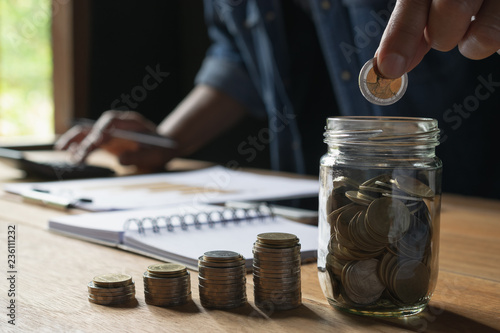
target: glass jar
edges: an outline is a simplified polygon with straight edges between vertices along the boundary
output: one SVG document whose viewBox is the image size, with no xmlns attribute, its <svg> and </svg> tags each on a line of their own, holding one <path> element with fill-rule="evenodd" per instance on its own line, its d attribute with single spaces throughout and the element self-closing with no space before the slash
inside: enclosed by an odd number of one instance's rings
<svg viewBox="0 0 500 333">
<path fill-rule="evenodd" d="M 423 118 L 385 117 L 336 117 L 327 119 L 325 141 L 328 145 L 328 152 L 321 159 L 320 177 L 318 271 L 321 287 L 330 304 L 335 308 L 362 315 L 399 317 L 418 313 L 427 305 L 435 287 L 438 273 L 438 264 L 442 163 L 435 155 L 435 148 L 439 143 L 439 131 L 436 120 Z"/>
</svg>

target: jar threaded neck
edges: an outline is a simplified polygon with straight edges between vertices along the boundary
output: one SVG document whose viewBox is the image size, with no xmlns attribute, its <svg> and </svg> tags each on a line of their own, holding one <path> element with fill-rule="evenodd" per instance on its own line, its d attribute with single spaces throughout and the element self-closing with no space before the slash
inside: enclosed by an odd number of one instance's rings
<svg viewBox="0 0 500 333">
<path fill-rule="evenodd" d="M 408 161 L 435 157 L 435 147 L 439 145 L 439 128 L 436 120 L 428 118 L 386 117 L 334 117 L 327 120 L 324 142 L 329 146 L 329 153 L 350 160 L 364 158 L 376 159 L 401 160 Z"/>
</svg>

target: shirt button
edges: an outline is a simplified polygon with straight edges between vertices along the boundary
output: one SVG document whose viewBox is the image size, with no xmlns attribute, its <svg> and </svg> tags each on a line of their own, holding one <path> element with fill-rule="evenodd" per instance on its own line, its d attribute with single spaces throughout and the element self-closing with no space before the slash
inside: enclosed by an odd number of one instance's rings
<svg viewBox="0 0 500 333">
<path fill-rule="evenodd" d="M 342 71 L 341 75 L 341 79 L 344 81 L 349 81 L 351 78 L 351 73 L 349 71 L 345 70 L 343 71 Z"/>
<path fill-rule="evenodd" d="M 271 12 L 267 12 L 265 18 L 268 22 L 269 22 L 273 21 L 275 18 L 276 17 L 274 12 L 270 11 Z"/>
<path fill-rule="evenodd" d="M 329 1 L 327 0 L 323 0 L 321 3 L 321 7 L 325 10 L 326 10 L 330 9 L 330 5 L 331 6 Z"/>
</svg>

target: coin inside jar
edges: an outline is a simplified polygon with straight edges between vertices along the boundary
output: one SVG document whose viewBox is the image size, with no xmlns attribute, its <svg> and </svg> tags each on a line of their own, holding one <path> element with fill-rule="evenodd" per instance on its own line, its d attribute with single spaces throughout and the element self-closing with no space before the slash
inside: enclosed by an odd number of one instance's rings
<svg viewBox="0 0 500 333">
<path fill-rule="evenodd" d="M 403 97 L 406 91 L 408 83 L 408 78 L 406 73 L 401 77 L 394 79 L 388 79 L 382 76 L 378 71 L 376 67 L 376 57 L 366 62 L 360 71 L 358 83 L 362 94 L 371 103 L 384 106 L 393 104 Z"/>
</svg>

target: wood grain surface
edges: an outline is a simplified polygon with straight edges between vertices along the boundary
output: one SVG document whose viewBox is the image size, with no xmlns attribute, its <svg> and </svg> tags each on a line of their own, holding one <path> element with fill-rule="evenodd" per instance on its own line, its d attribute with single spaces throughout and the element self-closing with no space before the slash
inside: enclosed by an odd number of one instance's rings
<svg viewBox="0 0 500 333">
<path fill-rule="evenodd" d="M 337 311 L 328 304 L 320 288 L 315 263 L 302 265 L 302 285 L 303 305 L 296 309 L 278 312 L 257 309 L 253 302 L 253 283 L 251 274 L 247 276 L 248 305 L 234 310 L 225 311 L 204 309 L 200 304 L 197 287 L 197 272 L 191 272 L 193 301 L 183 306 L 168 308 L 150 306 L 145 303 L 142 276 L 148 265 L 158 261 L 109 247 L 94 244 L 52 233 L 47 230 L 48 218 L 63 212 L 26 204 L 18 197 L 3 193 L 0 198 L 0 268 L 2 272 L 0 282 L 0 332 L 7 332 L 180 332 L 184 331 L 211 332 L 420 332 L 500 332 L 500 201 L 447 195 L 443 196 L 441 220 L 440 268 L 437 286 L 430 304 L 423 312 L 415 316 L 399 319 L 383 319 L 362 317 Z M 108 272 L 125 273 L 132 275 L 136 283 L 136 303 L 126 306 L 103 306 L 87 302 L 87 285 L 95 275 Z M 15 326 L 8 324 L 7 293 L 10 284 L 7 278 L 7 225 L 16 225 L 17 246 L 16 315 Z M 16 181 L 18 172 L 0 169 L 0 182 Z"/>
</svg>

